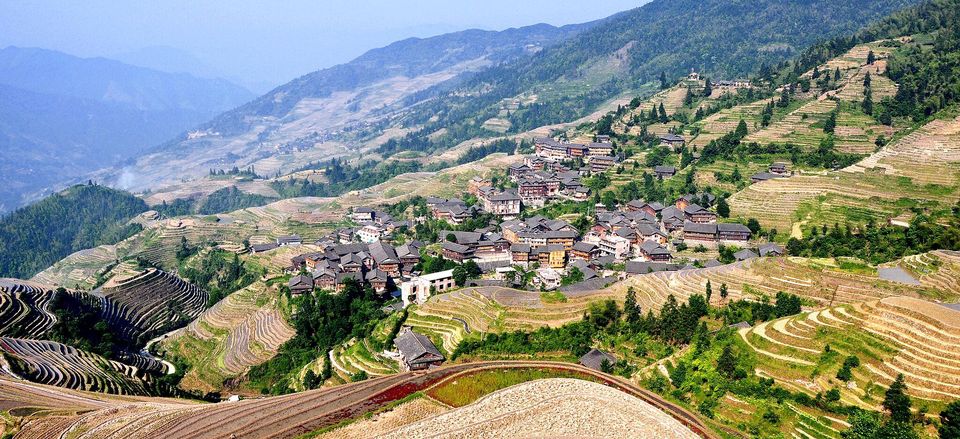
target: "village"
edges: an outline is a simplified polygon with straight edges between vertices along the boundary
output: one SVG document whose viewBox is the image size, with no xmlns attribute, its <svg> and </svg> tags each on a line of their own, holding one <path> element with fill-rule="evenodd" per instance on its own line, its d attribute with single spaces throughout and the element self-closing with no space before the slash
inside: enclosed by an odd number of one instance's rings
<svg viewBox="0 0 960 439">
<path fill-rule="evenodd" d="M 469 285 L 493 285 L 549 291 L 588 285 L 599 287 L 631 275 L 659 271 L 681 270 L 721 264 L 717 259 L 676 258 L 677 250 L 695 248 L 707 249 L 734 248 L 736 261 L 762 256 L 781 256 L 785 250 L 773 243 L 751 245 L 752 232 L 745 224 L 718 221 L 715 195 L 706 192 L 682 196 L 665 205 L 659 201 L 623 200 L 612 210 L 599 203 L 593 206 L 588 226 L 538 214 L 524 215 L 551 203 L 565 201 L 584 202 L 591 199 L 591 191 L 580 179 L 585 176 L 605 172 L 620 162 L 607 136 L 599 136 L 590 144 L 563 143 L 549 138 L 536 138 L 535 153 L 507 170 L 508 183 L 473 178 L 463 198 L 444 199 L 431 197 L 423 200 L 426 215 L 398 219 L 383 209 L 355 207 L 346 219 L 355 226 L 341 228 L 313 243 L 323 250 L 299 255 L 291 259 L 289 288 L 294 295 L 317 288 L 337 292 L 349 278 L 370 286 L 379 294 L 395 297 L 404 306 L 424 303 L 430 295 Z M 423 257 L 436 258 L 471 267 L 469 279 L 455 279 L 454 268 L 425 273 Z M 436 243 L 412 239 L 403 233 L 429 221 L 439 226 Z M 280 236 L 275 243 L 251 246 L 254 253 L 278 247 L 303 244 L 298 236 Z M 789 172 L 777 162 L 760 178 L 776 178 Z M 491 219 L 481 227 L 464 231 L 462 226 L 481 215 Z M 675 168 L 659 166 L 653 171 L 659 179 L 672 178 Z M 682 136 L 661 136 L 663 145 L 682 146 Z"/>
</svg>

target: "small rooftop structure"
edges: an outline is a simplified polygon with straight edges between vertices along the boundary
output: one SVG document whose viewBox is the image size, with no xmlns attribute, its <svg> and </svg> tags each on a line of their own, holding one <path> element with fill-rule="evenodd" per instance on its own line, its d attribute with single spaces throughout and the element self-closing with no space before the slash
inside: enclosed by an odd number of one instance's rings
<svg viewBox="0 0 960 439">
<path fill-rule="evenodd" d="M 579 363 L 584 366 L 599 371 L 603 370 L 603 363 L 605 359 L 611 368 L 616 363 L 617 359 L 612 355 L 599 349 L 593 348 L 579 359 Z"/>
<path fill-rule="evenodd" d="M 400 361 L 406 370 L 420 370 L 438 366 L 446 359 L 440 352 L 432 341 L 424 335 L 414 332 L 410 327 L 404 326 L 394 341 L 400 354 Z"/>
</svg>

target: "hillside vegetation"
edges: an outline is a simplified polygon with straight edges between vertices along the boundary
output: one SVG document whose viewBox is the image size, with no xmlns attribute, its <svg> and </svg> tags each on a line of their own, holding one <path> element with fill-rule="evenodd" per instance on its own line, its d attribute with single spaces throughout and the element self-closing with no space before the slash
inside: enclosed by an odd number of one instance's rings
<svg viewBox="0 0 960 439">
<path fill-rule="evenodd" d="M 12 277 L 27 278 L 73 252 L 119 241 L 140 230 L 140 225 L 126 224 L 131 218 L 149 209 L 144 201 L 128 193 L 97 185 L 77 185 L 14 212 L 0 219 L 0 277 Z"/>
</svg>

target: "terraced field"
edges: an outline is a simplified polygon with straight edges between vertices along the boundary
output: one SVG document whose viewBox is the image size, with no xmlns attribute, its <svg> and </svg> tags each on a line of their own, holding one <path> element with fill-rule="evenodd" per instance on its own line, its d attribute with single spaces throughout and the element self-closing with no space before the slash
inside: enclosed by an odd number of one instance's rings
<svg viewBox="0 0 960 439">
<path fill-rule="evenodd" d="M 54 292 L 37 283 L 15 279 L 0 279 L 0 335 L 15 336 L 25 338 L 39 338 L 55 324 L 55 316 L 48 310 L 48 306 L 53 296 Z"/>
<path fill-rule="evenodd" d="M 179 327 L 196 318 L 206 307 L 208 296 L 207 292 L 173 275 L 160 270 L 151 268 L 127 278 L 113 278 L 100 289 L 91 293 L 101 297 L 104 319 L 117 329 L 120 337 L 141 344 L 161 333 Z"/>
<path fill-rule="evenodd" d="M 907 257 L 888 265 L 898 267 L 909 273 L 926 288 L 933 291 L 943 291 L 955 294 L 960 290 L 960 252 L 940 250 Z"/>
<path fill-rule="evenodd" d="M 629 288 L 633 287 L 642 310 L 658 311 L 669 295 L 684 303 L 692 294 L 703 294 L 708 280 L 716 291 L 721 284 L 728 284 L 729 299 L 773 297 L 780 291 L 792 293 L 821 306 L 849 304 L 895 296 L 928 297 L 932 292 L 919 287 L 881 280 L 878 276 L 844 272 L 827 262 L 798 258 L 761 258 L 717 267 L 645 274 L 632 276 L 605 289 L 580 292 L 568 296 L 566 302 L 546 303 L 541 300 L 540 293 L 496 287 L 475 287 L 433 296 L 423 305 L 412 310 L 406 324 L 427 335 L 445 352 L 451 353 L 462 340 L 472 334 L 534 329 L 545 326 L 554 327 L 580 320 L 591 302 L 610 298 L 622 303 Z M 960 298 L 960 284 L 937 292 L 937 297 Z M 722 305 L 722 299 L 715 293 L 712 298 L 713 305 Z"/>
<path fill-rule="evenodd" d="M 775 378 L 788 387 L 813 394 L 836 387 L 840 389 L 845 402 L 876 409 L 883 397 L 883 391 L 900 373 L 904 374 L 909 393 L 916 398 L 934 401 L 955 400 L 960 394 L 960 312 L 927 301 L 906 297 L 889 297 L 883 299 L 824 309 L 766 323 L 740 330 L 740 335 L 758 356 L 758 373 Z M 853 379 L 849 385 L 834 378 L 841 362 L 848 355 L 857 355 L 862 365 L 853 369 Z"/>
<path fill-rule="evenodd" d="M 861 174 L 868 170 L 879 170 L 887 175 L 907 178 L 919 185 L 932 184 L 954 188 L 960 183 L 960 117 L 935 120 L 875 153 L 858 163 L 845 169 L 843 171 Z"/>
<path fill-rule="evenodd" d="M 150 438 L 159 436 L 185 438 L 215 437 L 260 438 L 290 438 L 314 431 L 383 407 L 444 380 L 469 371 L 518 368 L 548 368 L 576 372 L 592 376 L 607 384 L 610 390 L 616 389 L 642 401 L 635 404 L 644 405 L 646 413 L 674 426 L 679 425 L 711 438 L 716 436 L 707 429 L 697 416 L 629 382 L 573 364 L 545 362 L 480 362 L 454 365 L 419 373 L 407 372 L 331 388 L 275 397 L 254 399 L 231 403 L 197 405 L 184 402 L 178 403 L 161 399 L 126 403 L 111 401 L 108 407 L 71 415 L 55 416 L 29 415 L 17 437 L 71 437 L 76 439 L 118 437 L 127 439 Z M 25 391 L 10 392 L 14 398 L 39 392 L 45 400 L 56 399 L 55 404 L 94 406 L 79 396 L 60 403 L 64 398 L 59 391 L 55 396 L 45 397 L 46 388 L 34 387 Z M 652 408 L 664 411 L 675 420 L 664 418 Z M 6 382 L 0 382 L 0 396 L 5 395 Z M 14 400 L 3 405 L 23 405 L 21 401 Z"/>
<path fill-rule="evenodd" d="M 601 384 L 578 379 L 557 378 L 533 381 L 513 386 L 490 394 L 470 405 L 396 429 L 381 436 L 387 438 L 466 437 L 539 437 L 543 436 L 586 437 L 602 435 L 612 437 L 650 437 L 695 438 L 699 436 L 665 413 L 637 398 Z"/>
<path fill-rule="evenodd" d="M 1 373 L 13 378 L 29 379 L 34 382 L 68 388 L 108 393 L 142 395 L 148 394 L 148 384 L 151 380 L 150 375 L 142 373 L 138 368 L 118 362 L 109 360 L 98 355 L 76 349 L 70 346 L 50 341 L 30 340 L 5 337 L 0 337 L 0 351 L 3 355 Z"/>
<path fill-rule="evenodd" d="M 749 133 L 755 133 L 758 127 L 762 112 L 767 103 L 767 100 L 762 100 L 751 103 L 735 106 L 731 108 L 722 110 L 714 114 L 707 117 L 701 121 L 692 125 L 700 129 L 699 134 L 692 139 L 689 143 L 694 146 L 701 148 L 708 144 L 709 142 L 735 130 L 740 120 L 744 120 L 747 125 Z"/>
<path fill-rule="evenodd" d="M 903 213 L 910 206 L 942 203 L 949 205 L 955 203 L 960 194 L 956 187 L 926 186 L 914 185 L 909 179 L 901 179 L 871 172 L 857 175 L 846 172 L 833 172 L 822 175 L 798 175 L 753 184 L 729 198 L 732 217 L 757 218 L 764 227 L 777 229 L 781 231 L 794 230 L 795 226 L 804 225 L 812 226 L 826 224 L 843 223 L 864 224 L 869 218 L 879 222 Z"/>
<path fill-rule="evenodd" d="M 181 384 L 183 388 L 207 391 L 219 389 L 226 378 L 241 374 L 251 366 L 259 364 L 275 355 L 280 345 L 295 334 L 282 312 L 281 298 L 275 287 L 269 287 L 262 282 L 257 282 L 230 295 L 203 313 L 186 327 L 173 333 L 161 343 L 161 349 L 189 362 L 192 366 Z"/>
</svg>

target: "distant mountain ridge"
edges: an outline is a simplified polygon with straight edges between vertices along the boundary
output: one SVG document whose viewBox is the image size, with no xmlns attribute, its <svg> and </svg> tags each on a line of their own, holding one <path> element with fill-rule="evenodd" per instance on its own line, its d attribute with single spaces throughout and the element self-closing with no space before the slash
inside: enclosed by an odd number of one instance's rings
<svg viewBox="0 0 960 439">
<path fill-rule="evenodd" d="M 595 22 L 558 28 L 547 25 L 535 25 L 501 32 L 465 31 L 423 39 L 407 39 L 370 51 L 351 62 L 302 76 L 200 126 L 196 132 L 169 141 L 123 167 L 97 176 L 116 185 L 122 175 L 134 175 L 136 184 L 121 184 L 126 189 L 139 190 L 176 182 L 185 177 L 201 177 L 209 169 L 253 166 L 269 175 L 287 173 L 306 164 L 375 147 L 390 137 L 409 136 L 403 148 L 429 153 L 445 150 L 468 140 L 522 132 L 538 127 L 580 118 L 614 97 L 651 91 L 662 71 L 672 78 L 688 73 L 693 67 L 720 80 L 755 72 L 765 65 L 771 69 L 819 40 L 857 29 L 875 19 L 912 4 L 919 0 L 805 0 L 792 2 L 732 0 L 657 0 L 640 7 Z M 169 172 L 170 168 L 184 169 L 180 175 Z"/>
<path fill-rule="evenodd" d="M 251 116 L 264 116 L 283 117 L 301 99 L 308 97 L 324 98 L 337 91 L 351 90 L 394 76 L 414 77 L 447 69 L 463 62 L 485 57 L 494 64 L 518 58 L 528 50 L 538 50 L 559 42 L 593 26 L 598 22 L 556 27 L 546 24 L 539 24 L 500 31 L 490 31 L 474 29 L 426 38 L 409 38 L 395 42 L 383 47 L 370 50 L 352 61 L 304 75 L 284 84 L 243 106 L 222 115 L 202 127 L 220 132 L 226 135 L 232 134 L 240 120 Z"/>
<path fill-rule="evenodd" d="M 157 146 L 136 160 L 124 164 L 123 169 L 111 169 L 95 175 L 97 179 L 126 189 L 139 190 L 179 181 L 184 177 L 201 177 L 211 169 L 254 166 L 265 174 L 293 169 L 310 161 L 329 158 L 377 135 L 370 130 L 381 130 L 380 126 L 368 127 L 395 118 L 404 111 L 398 102 L 432 85 L 455 82 L 488 67 L 530 56 L 597 24 L 597 22 L 559 27 L 543 24 L 497 31 L 469 30 L 426 38 L 408 38 L 368 52 L 350 62 L 314 72 L 295 79 L 246 104 L 222 114 L 192 130 Z M 341 141 L 345 130 L 364 138 L 352 144 L 330 144 L 335 132 Z M 290 156 L 292 150 L 299 150 L 315 146 L 311 154 Z"/>
<path fill-rule="evenodd" d="M 507 116 L 513 133 L 584 116 L 601 103 L 625 91 L 639 89 L 645 84 L 656 83 L 662 73 L 672 80 L 694 70 L 717 79 L 726 79 L 758 72 L 763 67 L 773 68 L 816 42 L 855 30 L 878 18 L 919 2 L 915 0 L 808 0 L 785 2 L 770 0 L 655 0 L 638 8 L 611 16 L 605 22 L 530 58 L 487 70 L 453 91 L 438 87 L 423 94 L 435 97 L 412 111 L 408 124 L 420 124 L 429 119 L 425 132 L 430 133 L 442 126 L 451 131 L 454 125 L 472 122 L 469 117 L 488 117 L 502 107 L 502 100 L 524 96 L 536 97 L 535 102 Z M 562 87 L 575 91 L 551 95 L 550 90 Z M 464 139 L 452 137 L 446 144 L 455 145 Z M 456 119 L 443 116 L 455 115 Z"/>
<path fill-rule="evenodd" d="M 81 58 L 51 50 L 10 46 L 0 50 L 0 83 L 30 91 L 129 105 L 140 110 L 155 111 L 173 109 L 205 111 L 229 109 L 252 98 L 252 94 L 245 89 L 222 79 L 200 79 L 184 73 L 168 73 L 143 67 L 139 67 L 104 58 Z"/>
<path fill-rule="evenodd" d="M 0 50 L 0 150 L 4 154 L 0 166 L 0 214 L 22 205 L 32 195 L 76 177 L 121 160 L 254 97 L 243 88 L 219 79 L 199 79 L 186 74 L 172 74 L 130 65 L 103 58 L 81 58 L 55 51 L 11 46 Z"/>
</svg>

